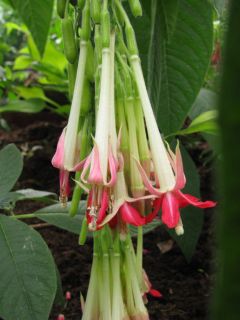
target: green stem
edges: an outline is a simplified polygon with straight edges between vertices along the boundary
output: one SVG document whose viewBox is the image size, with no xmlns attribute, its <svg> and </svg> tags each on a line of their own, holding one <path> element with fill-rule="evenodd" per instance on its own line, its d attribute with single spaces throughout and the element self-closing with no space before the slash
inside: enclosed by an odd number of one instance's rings
<svg viewBox="0 0 240 320">
<path fill-rule="evenodd" d="M 86 120 L 84 122 L 83 128 L 81 134 L 81 140 L 80 161 L 84 159 L 87 155 L 88 149 L 89 139 L 88 134 L 88 130 L 89 122 L 87 117 Z M 76 183 L 74 189 L 71 204 L 69 212 L 69 214 L 72 218 L 73 217 L 77 214 L 78 209 L 80 200 L 83 193 L 83 189 Z M 75 175 L 75 180 L 78 181 L 79 181 L 81 173 L 79 172 L 78 171 Z"/>
<path fill-rule="evenodd" d="M 22 214 L 20 215 L 13 215 L 10 217 L 14 218 L 19 219 L 25 219 L 36 218 L 38 217 L 34 214 Z"/>
<path fill-rule="evenodd" d="M 137 244 L 136 264 L 136 265 L 138 281 L 140 286 L 141 289 L 142 287 L 142 273 L 143 265 L 142 267 L 143 262 L 142 262 L 143 242 L 143 228 L 141 225 L 139 228 L 138 226 Z"/>
</svg>

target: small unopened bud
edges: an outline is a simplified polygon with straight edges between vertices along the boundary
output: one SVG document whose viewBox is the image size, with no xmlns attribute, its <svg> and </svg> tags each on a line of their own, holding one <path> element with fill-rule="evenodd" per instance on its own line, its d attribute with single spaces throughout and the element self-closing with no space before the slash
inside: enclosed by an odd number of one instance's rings
<svg viewBox="0 0 240 320">
<path fill-rule="evenodd" d="M 69 291 L 67 291 L 65 295 L 65 297 L 66 301 L 70 301 L 71 299 L 71 292 Z"/>
<path fill-rule="evenodd" d="M 65 316 L 63 314 L 59 314 L 57 318 L 57 320 L 65 320 Z"/>
<path fill-rule="evenodd" d="M 175 227 L 175 231 L 178 236 L 180 236 L 184 234 L 184 230 L 183 225 L 181 217 L 180 219 L 177 226 Z"/>
</svg>

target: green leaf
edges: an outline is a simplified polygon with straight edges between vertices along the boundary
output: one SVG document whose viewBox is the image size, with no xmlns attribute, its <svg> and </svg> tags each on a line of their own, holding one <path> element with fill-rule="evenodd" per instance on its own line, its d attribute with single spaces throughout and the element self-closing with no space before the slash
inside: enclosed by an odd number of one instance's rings
<svg viewBox="0 0 240 320">
<path fill-rule="evenodd" d="M 205 132 L 205 133 L 217 135 L 219 131 L 217 121 L 217 112 L 214 110 L 210 110 L 212 111 L 207 111 L 201 114 L 196 118 L 191 123 L 188 128 L 184 129 L 181 130 L 176 133 L 176 135 L 185 135 L 194 133 L 199 132 Z"/>
<path fill-rule="evenodd" d="M 18 200 L 36 199 L 48 197 L 52 196 L 56 197 L 56 194 L 51 192 L 44 191 L 32 189 L 28 188 L 30 189 L 15 190 L 17 191 L 15 192 L 18 196 Z"/>
<path fill-rule="evenodd" d="M 7 112 L 16 112 L 33 113 L 37 113 L 43 110 L 45 106 L 44 100 L 36 98 L 30 98 L 32 99 L 24 100 L 19 100 L 21 99 L 14 100 L 10 100 L 7 105 L 0 106 L 0 113 Z"/>
<path fill-rule="evenodd" d="M 19 177 L 22 171 L 23 165 L 23 161 L 22 156 L 20 152 L 14 144 L 9 144 L 9 145 L 3 148 L 0 152 L 0 196 L 2 197 L 11 190 L 14 185 Z"/>
<path fill-rule="evenodd" d="M 69 216 L 69 212 L 70 204 L 69 202 L 67 208 L 62 208 L 60 204 L 52 205 L 44 208 L 34 213 L 35 216 L 41 220 L 42 220 L 55 226 L 68 231 L 76 234 L 79 235 L 83 218 L 85 214 L 86 206 L 85 201 L 81 201 L 79 207 L 79 209 L 77 215 L 73 218 Z"/>
<path fill-rule="evenodd" d="M 43 55 L 46 43 L 52 16 L 54 0 L 11 0 L 9 1 L 14 9 L 16 9 L 19 15 L 30 31 L 32 35 L 38 49 L 41 55 Z"/>
<path fill-rule="evenodd" d="M 57 305 L 64 306 L 65 300 L 63 292 L 61 276 L 57 266 L 56 264 L 55 266 L 57 281 L 57 289 L 55 298 L 54 303 L 54 305 Z"/>
<path fill-rule="evenodd" d="M 181 215 L 184 227 L 184 235 L 180 236 L 176 235 L 175 231 L 171 230 L 167 230 L 170 234 L 176 241 L 184 255 L 189 262 L 195 250 L 202 228 L 203 224 L 203 210 L 190 206 L 189 206 L 181 210 Z M 200 185 L 199 176 L 195 165 L 186 150 L 182 149 L 183 163 L 184 161 L 185 171 L 187 182 L 186 186 L 183 192 L 193 195 L 200 198 Z"/>
<path fill-rule="evenodd" d="M 212 15 L 212 8 L 207 0 L 181 0 L 178 5 L 177 16 L 172 0 L 146 0 L 142 2 L 144 11 L 143 19 L 133 21 L 135 28 L 139 47 L 148 87 L 148 91 L 152 101 L 159 126 L 165 135 L 167 135 L 180 129 L 202 85 L 206 71 L 208 67 L 212 49 L 213 30 Z M 174 24 L 173 34 L 169 38 L 165 30 L 168 28 L 166 22 L 169 18 L 171 22 L 170 25 Z"/>
<path fill-rule="evenodd" d="M 39 234 L 34 230 L 25 224 L 12 218 L 4 216 L 0 216 L 0 255 L 1 259 L 0 270 L 1 277 L 0 286 L 0 315 L 7 320 L 17 319 L 32 320 L 47 320 L 53 303 L 56 291 L 56 276 L 55 265 L 51 254 L 47 246 Z"/>
<path fill-rule="evenodd" d="M 16 58 L 14 63 L 13 70 L 24 70 L 28 68 L 29 68 L 33 61 L 31 57 L 25 55 L 21 55 Z"/>
<path fill-rule="evenodd" d="M 199 93 L 192 107 L 189 112 L 189 116 L 192 120 L 198 116 L 202 113 L 211 110 L 215 110 L 217 105 L 218 97 L 218 95 L 214 92 L 211 90 L 204 88 L 202 88 Z"/>
<path fill-rule="evenodd" d="M 16 86 L 15 89 L 19 96 L 25 99 L 32 99 L 36 98 L 44 100 L 46 100 L 46 97 L 44 92 L 42 88 L 36 87 L 32 87 Z"/>
</svg>

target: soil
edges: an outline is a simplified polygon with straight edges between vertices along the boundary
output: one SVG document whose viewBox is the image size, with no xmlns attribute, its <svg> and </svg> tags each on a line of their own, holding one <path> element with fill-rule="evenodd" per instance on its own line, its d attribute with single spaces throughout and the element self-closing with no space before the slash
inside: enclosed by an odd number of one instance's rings
<svg viewBox="0 0 240 320">
<path fill-rule="evenodd" d="M 162 292 L 163 298 L 159 299 L 149 296 L 148 308 L 151 320 L 207 320 L 209 313 L 209 304 L 212 292 L 214 279 L 215 259 L 213 253 L 215 247 L 214 224 L 214 214 L 212 210 L 205 212 L 204 226 L 194 256 L 189 264 L 175 243 L 172 249 L 164 254 L 160 252 L 157 244 L 170 238 L 165 229 L 161 227 L 146 235 L 144 239 L 145 252 L 144 257 L 144 267 L 154 287 Z M 16 188 L 31 188 L 58 192 L 58 172 L 51 167 L 50 160 L 54 152 L 58 137 L 65 124 L 65 119 L 47 112 L 43 112 L 37 115 L 13 114 L 4 116 L 11 128 L 10 132 L 0 131 L 0 148 L 9 143 L 15 143 L 24 154 L 24 169 Z M 84 247 L 79 247 L 77 236 L 51 226 L 45 227 L 41 225 L 38 230 L 46 241 L 52 252 L 61 275 L 64 292 L 71 291 L 72 298 L 65 307 L 54 306 L 50 318 L 51 320 L 56 319 L 59 313 L 63 313 L 68 320 L 81 320 L 81 311 L 79 299 L 80 293 L 86 296 L 92 257 L 92 243 L 90 239 Z M 212 198 L 213 192 L 211 188 L 211 172 L 208 167 L 199 167 L 203 198 Z M 22 213 L 31 212 L 40 206 L 35 202 L 24 202 L 18 203 L 17 212 Z M 199 145 L 198 148 L 192 149 L 191 153 L 195 161 L 199 165 Z M 200 144 L 200 149 L 205 148 L 205 144 Z M 38 223 L 39 221 L 34 220 L 29 223 Z"/>
</svg>

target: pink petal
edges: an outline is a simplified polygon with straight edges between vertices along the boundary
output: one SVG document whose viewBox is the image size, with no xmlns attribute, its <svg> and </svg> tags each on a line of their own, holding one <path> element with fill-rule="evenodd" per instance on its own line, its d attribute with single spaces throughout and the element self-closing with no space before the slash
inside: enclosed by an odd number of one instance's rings
<svg viewBox="0 0 240 320">
<path fill-rule="evenodd" d="M 92 152 L 86 159 L 83 166 L 83 170 L 81 174 L 81 180 L 86 184 L 88 183 L 86 179 L 85 178 L 86 175 L 89 169 L 90 163 L 91 165 L 92 154 Z"/>
<path fill-rule="evenodd" d="M 179 146 L 179 144 L 177 144 L 176 151 L 176 156 L 175 160 L 176 166 L 176 179 L 175 190 L 179 189 L 183 189 L 186 183 L 186 177 L 185 177 L 183 165 L 182 158 Z"/>
<path fill-rule="evenodd" d="M 152 184 L 143 168 L 139 162 L 135 159 L 138 169 L 142 177 L 143 181 L 143 182 L 145 186 L 151 194 L 158 196 L 158 197 L 162 195 L 162 193 L 157 189 L 152 186 Z"/>
<path fill-rule="evenodd" d="M 106 216 L 106 210 L 108 209 L 109 199 L 108 192 L 105 190 L 104 189 L 102 196 L 101 202 L 101 206 L 99 211 L 97 221 L 97 225 L 101 224 Z"/>
<path fill-rule="evenodd" d="M 60 136 L 58 141 L 56 150 L 51 162 L 54 167 L 59 169 L 63 169 L 64 161 L 64 147 L 65 133 L 66 129 L 64 128 Z"/>
<path fill-rule="evenodd" d="M 64 197 L 68 197 L 70 193 L 69 175 L 69 172 L 64 170 L 60 170 L 59 175 L 60 192 L 60 196 L 64 198 Z"/>
<path fill-rule="evenodd" d="M 150 289 L 148 293 L 154 297 L 157 298 L 162 298 L 163 296 L 160 291 L 159 291 L 155 289 Z"/>
<path fill-rule="evenodd" d="M 169 229 L 170 228 L 175 228 L 178 224 L 180 218 L 179 205 L 177 197 L 176 198 L 172 192 L 168 192 L 164 195 L 162 205 L 162 216 L 161 218 L 163 223 L 167 225 Z"/>
<path fill-rule="evenodd" d="M 146 224 L 152 222 L 152 221 L 157 215 L 161 208 L 162 204 L 163 197 L 162 197 L 155 199 L 153 205 L 153 211 L 151 213 L 146 216 L 145 217 Z"/>
<path fill-rule="evenodd" d="M 91 184 L 101 184 L 103 183 L 103 179 L 101 170 L 99 154 L 98 148 L 96 144 L 95 145 L 92 152 L 91 164 L 90 171 L 88 179 L 88 182 Z"/>
<path fill-rule="evenodd" d="M 179 207 L 183 208 L 184 207 L 189 206 L 187 205 L 192 205 L 199 208 L 208 208 L 215 207 L 217 203 L 213 201 L 205 201 L 203 202 L 201 201 L 197 198 L 189 194 L 185 194 L 180 191 L 178 191 L 177 194 L 179 198 Z"/>
<path fill-rule="evenodd" d="M 117 227 L 118 223 L 118 217 L 116 214 L 109 222 L 110 227 L 113 229 L 115 229 Z"/>
<path fill-rule="evenodd" d="M 89 157 L 86 157 L 86 158 L 82 160 L 82 161 L 78 163 L 73 167 L 72 171 L 75 172 L 81 171 L 84 167 L 84 166 L 87 161 Z"/>
<path fill-rule="evenodd" d="M 105 185 L 108 187 L 113 187 L 116 182 L 117 176 L 118 163 L 113 154 L 112 149 L 110 146 L 109 156 L 108 160 L 110 173 L 110 180 Z"/>
<path fill-rule="evenodd" d="M 90 224 L 92 219 L 92 218 L 89 213 L 90 213 L 90 209 L 92 205 L 93 191 L 92 189 L 91 189 L 88 196 L 87 203 L 86 216 L 88 224 Z"/>
<path fill-rule="evenodd" d="M 126 202 L 120 207 L 119 211 L 121 215 L 122 220 L 126 223 L 129 224 L 136 226 L 141 226 L 145 224 L 145 218 L 142 216 L 140 214 L 137 210 L 127 203 Z"/>
</svg>

